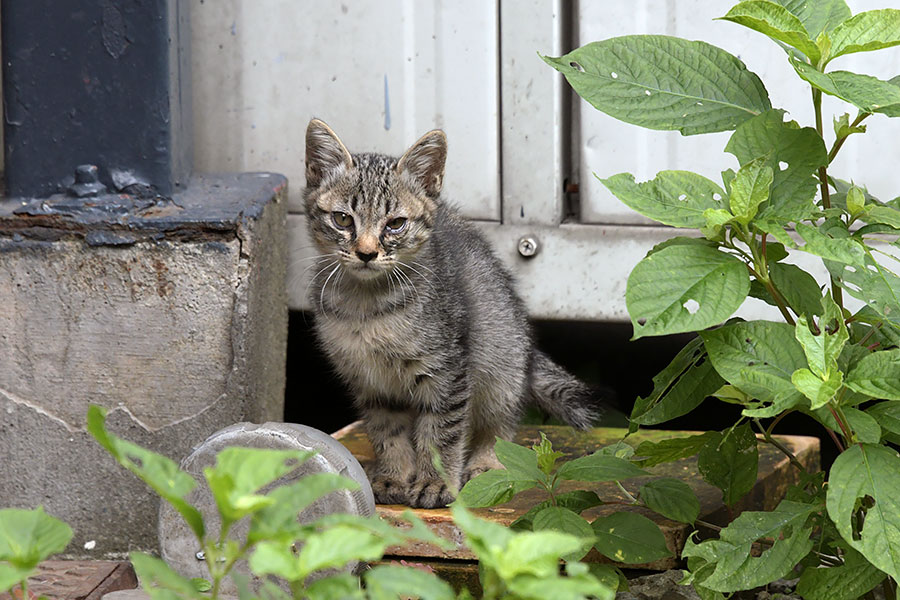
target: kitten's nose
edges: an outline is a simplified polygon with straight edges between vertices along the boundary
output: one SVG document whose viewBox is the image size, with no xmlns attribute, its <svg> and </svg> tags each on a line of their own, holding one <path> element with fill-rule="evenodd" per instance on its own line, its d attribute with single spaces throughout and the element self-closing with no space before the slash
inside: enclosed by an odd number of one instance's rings
<svg viewBox="0 0 900 600">
<path fill-rule="evenodd" d="M 365 252 L 357 251 L 355 252 L 359 259 L 366 263 L 377 257 L 378 253 L 376 252 L 367 253 Z"/>
</svg>

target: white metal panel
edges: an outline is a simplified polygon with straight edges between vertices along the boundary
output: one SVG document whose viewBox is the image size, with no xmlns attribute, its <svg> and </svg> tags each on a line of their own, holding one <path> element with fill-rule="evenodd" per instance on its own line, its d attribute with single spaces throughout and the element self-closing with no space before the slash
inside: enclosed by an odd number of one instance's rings
<svg viewBox="0 0 900 600">
<path fill-rule="evenodd" d="M 265 0 L 192 0 L 192 34 L 195 137 L 195 169 L 203 171 L 276 170 L 289 176 L 291 210 L 300 211 L 300 196 L 304 183 L 304 139 L 307 122 L 315 116 L 329 123 L 352 151 L 375 151 L 399 155 L 425 132 L 435 127 L 446 130 L 450 148 L 445 183 L 449 198 L 469 217 L 487 220 L 500 219 L 498 112 L 498 0 L 427 1 L 403 0 L 359 0 L 340 2 Z"/>
<path fill-rule="evenodd" d="M 501 35 L 501 126 L 503 223 L 508 224 L 559 224 L 563 215 L 563 186 L 572 169 L 568 150 L 570 142 L 569 95 L 563 87 L 569 85 L 542 61 L 537 52 L 554 56 L 564 52 L 564 37 L 569 28 L 569 2 L 562 0 L 503 0 L 500 5 Z"/>
<path fill-rule="evenodd" d="M 706 41 L 722 48 L 739 57 L 766 84 L 773 107 L 787 110 L 790 118 L 805 126 L 815 126 L 809 87 L 797 77 L 788 63 L 784 51 L 763 35 L 733 23 L 712 20 L 723 15 L 734 2 L 711 2 L 705 0 L 605 0 L 580 3 L 578 19 L 579 44 L 626 34 L 662 34 Z M 651 223 L 622 204 L 593 176 L 607 177 L 620 172 L 633 173 L 638 181 L 652 179 L 659 170 L 682 169 L 698 172 L 720 183 L 721 170 L 738 167 L 736 158 L 723 152 L 731 132 L 682 137 L 678 132 L 653 131 L 622 123 L 579 100 L 580 120 L 580 160 L 579 171 L 583 223 Z M 900 160 L 900 146 L 896 142 L 900 129 L 900 120 L 876 114 L 865 121 L 870 130 L 863 136 L 850 137 L 829 172 L 833 175 L 865 184 L 877 198 L 890 199 L 900 194 L 894 167 Z M 900 51 L 893 48 L 870 53 L 854 54 L 839 58 L 829 65 L 830 70 L 849 70 L 887 79 L 900 73 Z M 849 112 L 852 120 L 856 113 L 855 108 L 832 97 L 824 96 L 823 107 L 827 145 L 833 141 L 831 115 Z M 885 0 L 847 0 L 853 14 L 886 6 Z"/>
</svg>

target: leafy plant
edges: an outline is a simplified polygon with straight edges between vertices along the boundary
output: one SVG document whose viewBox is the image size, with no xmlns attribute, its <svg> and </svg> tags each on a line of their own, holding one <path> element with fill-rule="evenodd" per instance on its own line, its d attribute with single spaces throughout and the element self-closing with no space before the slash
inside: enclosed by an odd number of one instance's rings
<svg viewBox="0 0 900 600">
<path fill-rule="evenodd" d="M 17 509 L 9 508 L 0 510 L 0 594 L 19 586 L 23 598 L 29 598 L 27 579 L 36 572 L 38 564 L 49 557 L 63 551 L 71 539 L 73 532 L 67 524 L 45 513 L 42 507 L 32 510 Z"/>
<path fill-rule="evenodd" d="M 361 577 L 337 570 L 358 561 L 379 561 L 388 547 L 417 539 L 449 550 L 453 544 L 437 536 L 409 510 L 402 529 L 377 519 L 334 513 L 307 524 L 298 523 L 297 514 L 313 502 L 338 489 L 356 489 L 356 482 L 333 474 L 314 474 L 261 495 L 260 490 L 299 466 L 311 453 L 232 447 L 218 453 L 215 466 L 204 470 L 204 477 L 212 493 L 221 522 L 220 531 L 210 532 L 199 510 L 186 499 L 197 482 L 167 458 L 112 435 L 105 428 L 105 410 L 92 405 L 88 414 L 88 430 L 118 462 L 133 472 L 179 512 L 194 532 L 210 570 L 211 582 L 186 579 L 158 558 L 139 552 L 129 556 L 145 588 L 153 598 L 162 600 L 218 598 L 222 582 L 229 576 L 236 582 L 241 600 L 285 598 L 383 600 L 412 597 L 428 600 L 447 600 L 472 598 L 467 589 L 456 594 L 449 585 L 428 572 L 398 565 L 379 565 L 365 571 Z M 589 597 L 611 600 L 614 591 L 579 562 L 570 562 L 563 577 L 559 572 L 559 559 L 584 545 L 585 539 L 559 532 L 517 533 L 475 517 L 461 507 L 454 507 L 453 516 L 467 543 L 479 559 L 486 599 L 539 600 L 548 597 L 577 600 Z M 279 577 L 290 583 L 291 595 L 267 580 L 259 591 L 252 591 L 247 580 L 233 571 L 236 563 L 246 557 L 254 575 Z M 229 535 L 235 523 L 248 518 L 250 527 L 245 540 Z"/>
<path fill-rule="evenodd" d="M 543 57 L 591 105 L 622 121 L 653 129 L 680 131 L 684 135 L 733 130 L 725 149 L 739 165 L 722 173 L 722 184 L 688 171 L 661 171 L 652 181 L 638 182 L 628 172 L 598 178 L 621 201 L 643 215 L 668 226 L 698 231 L 657 245 L 636 266 L 628 279 L 626 301 L 636 337 L 698 331 L 698 335 L 655 380 L 652 394 L 635 402 L 631 430 L 689 413 L 708 395 L 741 407 L 740 421 L 729 430 L 637 447 L 636 458 L 645 466 L 696 454 L 703 477 L 722 489 L 725 502 L 731 505 L 748 490 L 756 475 L 756 440 L 749 427 L 755 426 L 764 441 L 784 451 L 802 475 L 803 485 L 771 512 L 745 513 L 720 532 L 718 539 L 687 543 L 689 580 L 704 598 L 716 598 L 801 570 L 799 589 L 808 600 L 858 598 L 882 582 L 887 596 L 893 598 L 900 573 L 900 457 L 891 445 L 900 441 L 900 284 L 895 257 L 900 231 L 900 199 L 878 201 L 861 185 L 834 177 L 829 168 L 849 137 L 860 138 L 871 115 L 900 116 L 900 75 L 887 81 L 828 66 L 843 55 L 900 45 L 900 10 L 888 9 L 852 14 L 844 1 L 744 0 L 721 18 L 763 33 L 782 47 L 795 74 L 810 85 L 815 121 L 812 127 L 785 120 L 785 111 L 772 107 L 764 83 L 736 57 L 708 43 L 658 35 L 629 35 L 591 43 L 558 58 Z M 801 412 L 823 425 L 841 452 L 827 475 L 808 472 L 771 433 L 788 412 Z M 748 296 L 764 300 L 779 310 L 784 322 L 728 320 Z M 835 96 L 858 109 L 855 118 L 846 113 L 833 118 L 833 133 L 825 129 L 821 95 Z M 798 252 L 820 258 L 830 277 L 825 286 L 790 260 Z"/>
<path fill-rule="evenodd" d="M 542 532 L 563 532 L 584 540 L 583 544 L 561 555 L 568 560 L 576 560 L 584 557 L 592 547 L 611 560 L 623 563 L 642 564 L 672 556 L 662 533 L 653 521 L 636 512 L 622 511 L 587 522 L 580 514 L 587 509 L 605 504 L 642 506 L 675 521 L 691 523 L 697 519 L 700 508 L 697 498 L 688 485 L 674 478 L 655 478 L 641 485 L 635 497 L 619 483 L 626 479 L 651 475 L 628 460 L 635 452 L 629 445 L 621 443 L 601 449 L 592 454 L 556 465 L 562 454 L 553 450 L 551 441 L 541 432 L 541 441 L 530 449 L 501 439 L 495 443 L 495 453 L 505 468 L 485 472 L 471 479 L 460 492 L 458 503 L 472 507 L 492 506 L 508 501 L 517 493 L 534 488 L 544 490 L 548 499 L 538 504 L 511 524 L 512 530 Z M 605 502 L 593 491 L 584 490 L 560 491 L 562 481 L 597 482 L 615 482 L 626 498 L 626 502 Z M 595 573 L 615 588 L 622 574 L 609 565 L 591 565 Z"/>
</svg>

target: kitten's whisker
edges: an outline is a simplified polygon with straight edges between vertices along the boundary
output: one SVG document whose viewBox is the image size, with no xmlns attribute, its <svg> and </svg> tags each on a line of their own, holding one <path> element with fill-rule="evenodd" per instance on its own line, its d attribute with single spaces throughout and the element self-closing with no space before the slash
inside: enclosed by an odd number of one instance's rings
<svg viewBox="0 0 900 600">
<path fill-rule="evenodd" d="M 438 290 L 434 286 L 430 278 L 425 275 L 414 267 L 407 263 L 400 261 L 397 262 L 402 266 L 408 268 L 417 274 L 430 288 L 435 294 L 438 294 Z M 407 277 L 409 276 L 404 273 Z M 434 277 L 439 280 L 436 276 Z"/>
<path fill-rule="evenodd" d="M 324 314 L 325 311 L 324 298 L 325 290 L 332 276 L 337 272 L 340 267 L 339 263 L 334 268 L 329 274 L 322 286 L 320 294 L 320 306 Z"/>
<path fill-rule="evenodd" d="M 399 269 L 396 269 L 398 276 L 405 280 L 409 285 L 409 286 L 416 296 L 417 302 L 421 302 L 421 298 L 415 285 L 406 273 Z"/>
<path fill-rule="evenodd" d="M 329 263 L 310 278 L 304 291 L 304 297 L 309 297 L 310 288 L 311 286 L 321 274 L 333 266 L 339 265 L 339 261 L 336 260 Z"/>
</svg>

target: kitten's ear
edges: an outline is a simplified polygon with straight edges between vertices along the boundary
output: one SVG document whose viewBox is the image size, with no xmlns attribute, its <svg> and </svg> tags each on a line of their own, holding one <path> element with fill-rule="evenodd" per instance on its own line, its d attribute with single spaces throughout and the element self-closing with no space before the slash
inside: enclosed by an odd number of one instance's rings
<svg viewBox="0 0 900 600">
<path fill-rule="evenodd" d="M 441 191 L 447 152 L 447 142 L 445 134 L 440 130 L 432 130 L 420 138 L 399 160 L 396 169 L 399 174 L 406 172 L 418 183 L 422 186 L 428 196 L 433 197 L 437 196 Z"/>
<path fill-rule="evenodd" d="M 317 187 L 328 173 L 342 167 L 349 169 L 353 164 L 352 158 L 349 152 L 331 128 L 321 120 L 312 119 L 308 126 L 306 134 L 306 178 L 307 186 L 311 188 Z"/>
</svg>

